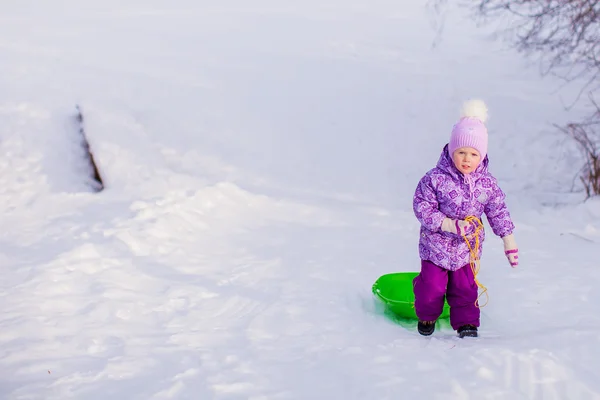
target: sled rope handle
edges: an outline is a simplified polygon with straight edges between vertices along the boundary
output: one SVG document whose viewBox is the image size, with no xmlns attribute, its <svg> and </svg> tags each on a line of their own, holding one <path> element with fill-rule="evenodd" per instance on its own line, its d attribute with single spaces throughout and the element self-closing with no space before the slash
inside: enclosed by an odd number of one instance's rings
<svg viewBox="0 0 600 400">
<path fill-rule="evenodd" d="M 470 235 L 462 235 L 470 251 L 470 257 L 469 261 L 473 274 L 475 282 L 482 291 L 478 296 L 474 304 L 479 308 L 485 307 L 489 301 L 489 295 L 485 286 L 479 282 L 477 278 L 480 268 L 480 260 L 478 256 L 480 249 L 479 233 L 483 230 L 483 225 L 480 219 L 474 216 L 468 216 L 464 220 L 475 225 L 475 231 Z M 486 296 L 486 301 L 483 305 L 479 306 L 479 299 L 484 293 Z M 473 247 L 470 241 L 474 236 L 475 242 L 475 246 Z"/>
</svg>

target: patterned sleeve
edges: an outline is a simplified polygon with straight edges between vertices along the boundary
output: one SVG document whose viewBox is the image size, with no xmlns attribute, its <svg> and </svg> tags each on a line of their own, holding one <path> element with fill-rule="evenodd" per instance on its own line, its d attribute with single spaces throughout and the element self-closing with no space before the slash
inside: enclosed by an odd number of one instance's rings
<svg viewBox="0 0 600 400">
<path fill-rule="evenodd" d="M 413 198 L 413 210 L 417 218 L 422 225 L 429 230 L 435 232 L 440 230 L 443 220 L 447 217 L 443 213 L 439 211 L 439 205 L 436 194 L 430 174 L 426 174 L 419 182 Z"/>
<path fill-rule="evenodd" d="M 484 211 L 486 215 L 494 234 L 500 237 L 504 237 L 512 233 L 515 227 L 505 202 L 506 196 L 497 183 L 496 179 L 492 178 L 492 186 L 491 194 L 485 206 Z"/>
</svg>

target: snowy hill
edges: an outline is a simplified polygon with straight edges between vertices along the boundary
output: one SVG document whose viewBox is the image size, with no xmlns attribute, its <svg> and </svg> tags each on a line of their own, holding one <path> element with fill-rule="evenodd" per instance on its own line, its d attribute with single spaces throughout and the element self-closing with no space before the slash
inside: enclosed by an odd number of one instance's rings
<svg viewBox="0 0 600 400">
<path fill-rule="evenodd" d="M 550 123 L 571 119 L 561 101 L 574 95 L 569 87 L 557 93 L 558 82 L 538 77 L 538 72 L 502 43 L 492 41 L 458 10 L 450 10 L 440 38 L 424 3 L 374 0 L 280 2 L 228 0 L 215 5 L 191 1 L 65 1 L 13 1 L 3 6 L 0 27 L 0 238 L 0 399 L 413 399 L 600 399 L 599 371 L 600 202 L 569 191 L 578 157 L 568 140 L 553 131 Z M 464 98 L 484 97 L 490 109 L 490 167 L 506 191 L 522 256 L 520 268 L 512 270 L 503 256 L 501 240 L 490 234 L 486 242 L 480 279 L 489 289 L 490 301 L 482 312 L 481 339 L 457 341 L 449 329 L 427 339 L 385 318 L 371 294 L 371 285 L 382 273 L 418 270 L 418 224 L 412 212 L 412 195 L 418 179 L 436 162 Z M 82 105 L 86 133 L 107 187 L 99 194 L 88 190 L 75 143 L 75 104 Z"/>
</svg>

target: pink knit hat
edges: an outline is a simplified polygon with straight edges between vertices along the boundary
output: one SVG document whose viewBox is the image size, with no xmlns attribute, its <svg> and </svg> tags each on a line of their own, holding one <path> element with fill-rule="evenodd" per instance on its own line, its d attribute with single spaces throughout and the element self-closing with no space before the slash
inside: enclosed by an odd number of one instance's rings
<svg viewBox="0 0 600 400">
<path fill-rule="evenodd" d="M 482 161 L 485 157 L 488 149 L 488 133 L 485 124 L 488 115 L 485 103 L 481 100 L 470 100 L 464 103 L 462 108 L 460 120 L 454 125 L 452 130 L 448 150 L 451 157 L 455 150 L 462 147 L 471 147 L 476 149 L 480 154 Z"/>
</svg>

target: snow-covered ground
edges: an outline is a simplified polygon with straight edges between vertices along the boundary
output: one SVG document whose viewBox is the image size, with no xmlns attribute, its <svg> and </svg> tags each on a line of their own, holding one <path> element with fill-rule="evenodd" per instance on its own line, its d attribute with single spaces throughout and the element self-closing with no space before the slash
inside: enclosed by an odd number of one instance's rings
<svg viewBox="0 0 600 400">
<path fill-rule="evenodd" d="M 472 399 L 600 399 L 600 201 L 568 193 L 578 165 L 572 144 L 550 126 L 578 115 L 565 112 L 562 104 L 574 98 L 575 87 L 558 91 L 559 82 L 544 79 L 503 43 L 489 40 L 461 10 L 447 9 L 441 37 L 439 22 L 422 1 L 372 0 L 228 1 L 33 1 L 6 1 L 0 16 L 0 308 L 0 398 L 5 399 Z M 371 285 L 382 273 L 418 270 L 417 240 L 418 224 L 412 212 L 412 195 L 418 179 L 436 162 L 463 100 L 473 96 L 484 98 L 490 109 L 490 167 L 508 195 L 508 203 L 516 224 L 522 264 L 513 271 L 505 260 L 499 238 L 487 236 L 480 279 L 489 289 L 490 302 L 483 310 L 481 339 L 459 341 L 446 329 L 428 339 L 387 319 L 371 294 Z M 86 130 L 107 187 L 99 194 L 88 191 L 74 147 L 76 103 L 83 109 Z"/>
</svg>

